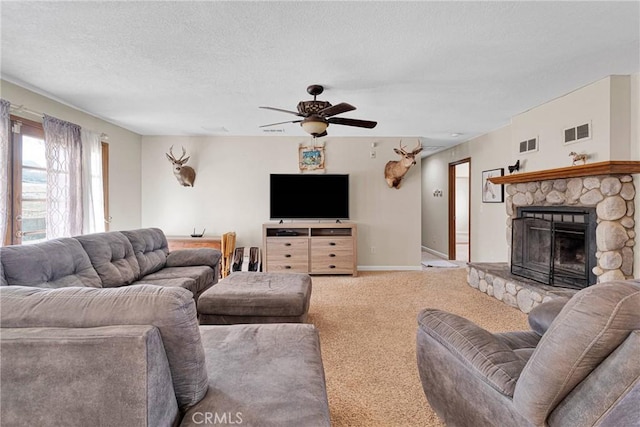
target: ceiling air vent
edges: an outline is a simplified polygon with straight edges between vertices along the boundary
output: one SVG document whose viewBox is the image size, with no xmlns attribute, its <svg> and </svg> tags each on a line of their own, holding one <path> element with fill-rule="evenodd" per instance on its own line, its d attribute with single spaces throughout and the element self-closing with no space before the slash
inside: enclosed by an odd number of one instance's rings
<svg viewBox="0 0 640 427">
<path fill-rule="evenodd" d="M 446 147 L 440 146 L 422 146 L 423 152 L 431 152 L 440 151 Z"/>
<path fill-rule="evenodd" d="M 590 123 L 586 123 L 575 127 L 568 128 L 564 130 L 564 144 L 569 144 L 592 138 L 591 137 Z"/>
<path fill-rule="evenodd" d="M 532 152 L 538 150 L 537 138 L 538 137 L 526 140 L 519 142 L 519 154 Z"/>
</svg>

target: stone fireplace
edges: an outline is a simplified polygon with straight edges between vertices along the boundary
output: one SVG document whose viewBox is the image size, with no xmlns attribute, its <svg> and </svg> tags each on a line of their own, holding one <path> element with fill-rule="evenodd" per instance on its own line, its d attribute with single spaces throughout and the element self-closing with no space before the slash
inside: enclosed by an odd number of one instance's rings
<svg viewBox="0 0 640 427">
<path fill-rule="evenodd" d="M 640 172 L 640 161 L 610 161 L 538 172 L 516 174 L 490 179 L 496 184 L 506 184 L 507 240 L 511 256 L 508 263 L 469 263 L 468 284 L 482 291 L 526 312 L 542 301 L 561 295 L 570 296 L 579 289 L 601 282 L 633 278 L 635 237 L 634 202 L 636 192 L 631 174 Z"/>
<path fill-rule="evenodd" d="M 635 243 L 634 199 L 635 191 L 631 175 L 607 175 L 605 176 L 592 176 L 521 183 L 507 185 L 506 191 L 509 196 L 506 203 L 508 219 L 508 235 L 512 234 L 513 223 L 519 209 L 529 206 L 550 207 L 567 207 L 594 208 L 596 216 L 595 246 L 587 256 L 595 256 L 598 263 L 591 268 L 596 280 L 588 284 L 607 281 L 633 278 L 633 247 Z"/>
</svg>

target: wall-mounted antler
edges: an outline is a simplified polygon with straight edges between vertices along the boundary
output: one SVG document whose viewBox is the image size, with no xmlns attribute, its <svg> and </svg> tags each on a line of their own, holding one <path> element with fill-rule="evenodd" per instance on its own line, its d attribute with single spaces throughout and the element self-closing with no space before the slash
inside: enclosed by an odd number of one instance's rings
<svg viewBox="0 0 640 427">
<path fill-rule="evenodd" d="M 422 147 L 420 141 L 418 141 L 416 147 L 410 152 L 406 152 L 406 147 L 402 145 L 400 140 L 400 148 L 394 148 L 394 152 L 402 157 L 399 161 L 388 161 L 385 167 L 385 179 L 390 188 L 394 188 L 399 189 L 404 176 L 413 165 L 416 164 L 415 156 L 422 151 Z"/>
<path fill-rule="evenodd" d="M 173 146 L 171 146 L 169 152 L 165 154 L 167 158 L 173 165 L 173 172 L 177 179 L 179 183 L 183 186 L 189 186 L 193 187 L 194 181 L 195 181 L 196 173 L 194 169 L 188 166 L 183 166 L 190 158 L 190 156 L 184 158 L 186 154 L 184 147 L 182 147 L 182 154 L 180 158 L 176 159 L 172 151 Z"/>
</svg>

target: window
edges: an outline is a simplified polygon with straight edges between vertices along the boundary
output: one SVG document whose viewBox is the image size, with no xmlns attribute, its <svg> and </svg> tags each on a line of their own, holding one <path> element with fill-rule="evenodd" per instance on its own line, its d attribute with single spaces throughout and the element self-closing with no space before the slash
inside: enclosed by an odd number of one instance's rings
<svg viewBox="0 0 640 427">
<path fill-rule="evenodd" d="M 12 186 L 11 190 L 12 198 L 10 225 L 11 234 L 9 243 L 14 244 L 39 242 L 46 239 L 46 206 L 47 180 L 44 138 L 44 132 L 41 124 L 21 119 L 12 121 Z"/>
<path fill-rule="evenodd" d="M 11 116 L 11 161 L 9 166 L 11 179 L 10 191 L 9 224 L 5 238 L 5 244 L 27 244 L 40 242 L 47 239 L 46 226 L 47 166 L 45 151 L 44 132 L 42 124 L 21 118 Z M 102 143 L 103 180 L 102 184 L 104 189 L 108 190 L 108 143 Z M 104 192 L 105 215 L 108 219 L 108 191 Z"/>
</svg>

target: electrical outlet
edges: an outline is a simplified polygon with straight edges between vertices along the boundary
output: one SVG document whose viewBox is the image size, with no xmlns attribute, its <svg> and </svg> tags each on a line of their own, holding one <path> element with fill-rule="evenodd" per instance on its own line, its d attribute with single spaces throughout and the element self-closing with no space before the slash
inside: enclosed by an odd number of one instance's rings
<svg viewBox="0 0 640 427">
<path fill-rule="evenodd" d="M 373 254 L 376 253 L 376 248 L 375 246 L 371 246 L 370 248 L 370 252 Z"/>
<path fill-rule="evenodd" d="M 370 157 L 371 159 L 375 159 L 376 157 L 376 152 L 375 150 L 371 150 L 370 153 Z"/>
</svg>

